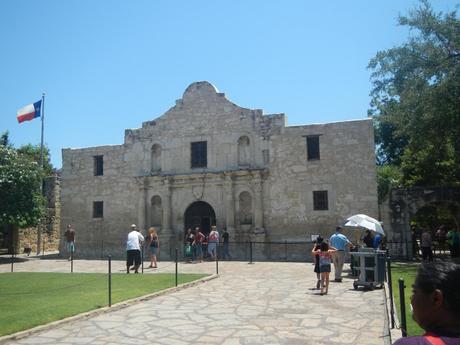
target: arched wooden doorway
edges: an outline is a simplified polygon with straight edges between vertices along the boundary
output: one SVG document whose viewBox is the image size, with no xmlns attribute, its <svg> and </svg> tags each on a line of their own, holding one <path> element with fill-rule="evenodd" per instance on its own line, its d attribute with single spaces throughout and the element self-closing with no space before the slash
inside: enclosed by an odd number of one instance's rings
<svg viewBox="0 0 460 345">
<path fill-rule="evenodd" d="M 216 220 L 215 213 L 212 207 L 207 203 L 202 201 L 198 201 L 193 203 L 186 209 L 184 217 L 184 223 L 185 229 L 199 227 L 203 233 L 206 237 L 209 234 L 211 225 L 216 225 Z"/>
</svg>

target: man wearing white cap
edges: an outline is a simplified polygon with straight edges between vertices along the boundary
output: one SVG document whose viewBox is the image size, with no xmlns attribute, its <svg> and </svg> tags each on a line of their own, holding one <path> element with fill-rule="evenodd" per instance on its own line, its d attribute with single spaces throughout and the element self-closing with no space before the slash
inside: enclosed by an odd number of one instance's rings
<svg viewBox="0 0 460 345">
<path fill-rule="evenodd" d="M 134 269 L 135 273 L 138 273 L 138 269 L 141 263 L 141 250 L 140 248 L 141 244 L 144 240 L 144 238 L 140 232 L 138 232 L 136 225 L 132 223 L 131 230 L 128 235 L 126 248 L 127 252 L 127 263 L 126 261 L 127 269 L 127 273 L 129 273 L 130 266 L 134 264 Z"/>
</svg>

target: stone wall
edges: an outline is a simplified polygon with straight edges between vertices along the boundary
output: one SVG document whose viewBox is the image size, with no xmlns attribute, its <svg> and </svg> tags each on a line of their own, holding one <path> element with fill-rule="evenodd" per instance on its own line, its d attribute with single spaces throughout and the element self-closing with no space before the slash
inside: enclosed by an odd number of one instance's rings
<svg viewBox="0 0 460 345">
<path fill-rule="evenodd" d="M 124 243 L 131 223 L 136 223 L 142 231 L 154 224 L 158 226 L 164 255 L 171 255 L 175 246 L 181 247 L 186 209 L 196 201 L 206 202 L 214 211 L 218 228 L 227 227 L 232 241 L 305 241 L 312 234 L 330 235 L 336 226 L 354 213 L 365 213 L 377 218 L 377 195 L 372 121 L 368 119 L 318 125 L 286 126 L 285 114 L 264 115 L 262 110 L 242 108 L 231 102 L 208 82 L 198 82 L 189 86 L 180 100 L 163 115 L 152 121 L 144 122 L 141 128 L 125 130 L 124 144 L 81 149 L 64 149 L 62 176 L 62 216 L 61 237 L 67 224 L 73 224 L 77 235 L 76 256 L 89 257 L 124 256 Z M 207 142 L 207 163 L 205 168 L 191 168 L 191 144 L 195 142 Z M 319 136 L 320 159 L 308 161 L 306 139 L 310 135 Z M 328 210 L 313 211 L 313 190 L 328 192 Z M 104 171 L 102 176 L 95 176 L 95 156 L 103 156 Z M 104 213 L 102 218 L 94 218 L 94 202 L 103 202 Z"/>
</svg>

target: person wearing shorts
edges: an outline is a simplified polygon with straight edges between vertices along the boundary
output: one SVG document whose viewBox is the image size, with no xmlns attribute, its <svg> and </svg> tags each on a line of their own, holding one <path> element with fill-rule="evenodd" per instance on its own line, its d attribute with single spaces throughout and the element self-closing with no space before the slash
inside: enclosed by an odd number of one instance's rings
<svg viewBox="0 0 460 345">
<path fill-rule="evenodd" d="M 219 234 L 216 229 L 216 228 L 215 224 L 211 227 L 211 231 L 208 237 L 208 252 L 211 256 L 211 260 L 216 260 L 217 258 L 217 246 L 219 242 Z"/>
<path fill-rule="evenodd" d="M 138 269 L 141 264 L 141 243 L 144 242 L 144 238 L 140 232 L 137 229 L 136 224 L 131 224 L 131 230 L 128 235 L 126 246 L 127 254 L 127 260 L 126 264 L 127 270 L 127 274 L 129 274 L 130 268 L 134 263 L 134 269 L 135 273 L 139 273 Z"/>
<path fill-rule="evenodd" d="M 199 227 L 196 227 L 195 231 L 195 235 L 193 244 L 192 244 L 195 250 L 195 252 L 196 260 L 200 262 L 201 263 L 203 259 L 203 251 L 202 244 L 205 237 L 203 233 L 200 231 Z"/>
<path fill-rule="evenodd" d="M 328 293 L 329 280 L 329 276 L 331 271 L 331 267 L 332 255 L 336 252 L 335 248 L 329 246 L 326 242 L 319 243 L 319 249 L 313 248 L 312 253 L 314 255 L 319 255 L 319 269 L 321 277 L 321 290 L 320 294 L 323 295 Z"/>
</svg>

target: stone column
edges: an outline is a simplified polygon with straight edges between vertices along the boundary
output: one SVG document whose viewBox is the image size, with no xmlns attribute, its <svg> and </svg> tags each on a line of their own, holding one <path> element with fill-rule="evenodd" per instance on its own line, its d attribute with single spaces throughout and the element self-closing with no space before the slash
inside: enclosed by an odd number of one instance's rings
<svg viewBox="0 0 460 345">
<path fill-rule="evenodd" d="M 233 232 L 233 231 L 235 227 L 235 205 L 234 196 L 233 181 L 233 177 L 232 173 L 225 173 L 225 182 L 226 204 L 226 225 L 227 231 Z"/>
<path fill-rule="evenodd" d="M 161 231 L 159 235 L 161 251 L 163 254 L 161 256 L 170 259 L 174 257 L 174 250 L 175 244 L 174 235 L 171 228 L 171 217 L 172 211 L 171 204 L 171 200 L 172 190 L 171 192 L 172 184 L 172 179 L 168 177 L 163 179 L 164 191 L 162 203 L 163 207 L 163 213 L 162 226 Z"/>
<path fill-rule="evenodd" d="M 256 173 L 254 176 L 253 180 L 254 194 L 254 225 L 256 232 L 262 232 L 264 231 L 263 226 L 263 211 L 262 188 L 262 181 L 260 173 Z"/>
<path fill-rule="evenodd" d="M 165 178 L 163 181 L 164 187 L 164 201 L 162 201 L 163 209 L 162 230 L 162 232 L 170 232 L 171 230 L 171 182 L 169 178 Z"/>
<path fill-rule="evenodd" d="M 145 229 L 146 223 L 146 199 L 147 189 L 144 182 L 144 179 L 139 179 L 137 180 L 139 187 L 138 211 L 138 229 L 142 232 L 147 229 Z"/>
</svg>

